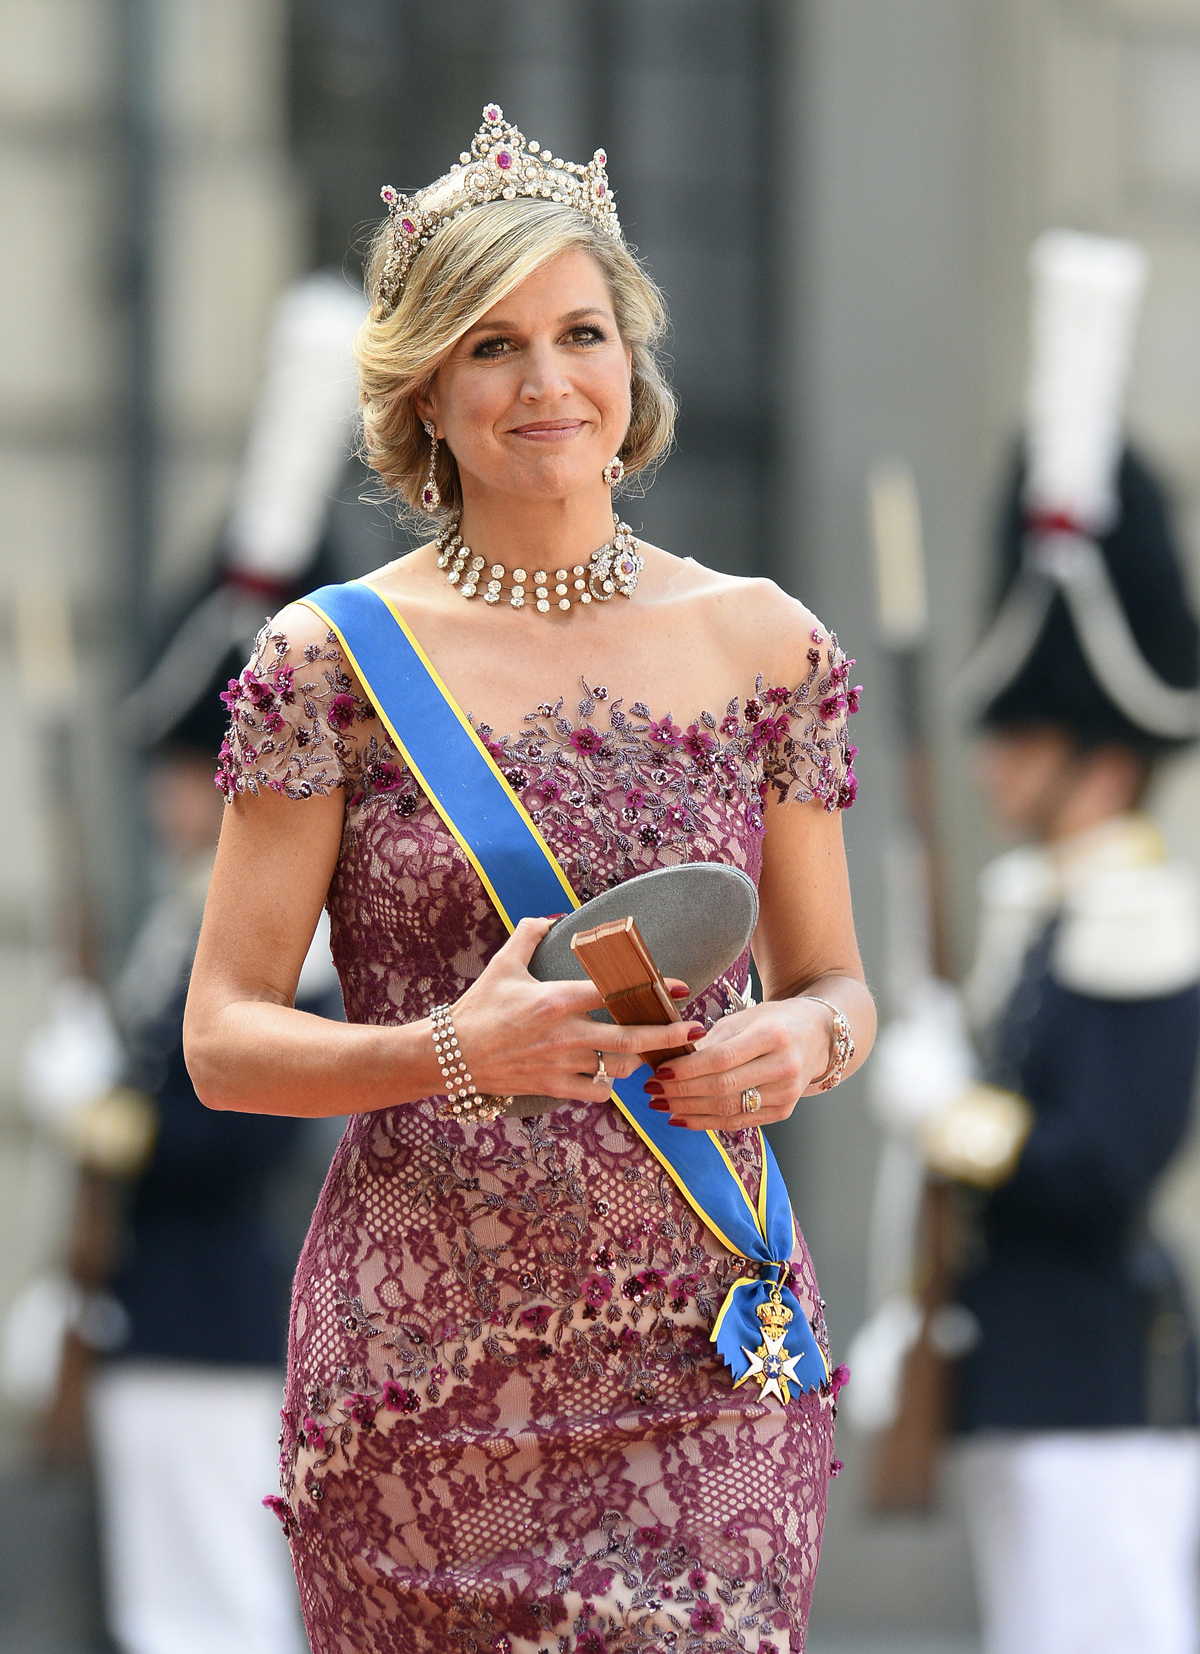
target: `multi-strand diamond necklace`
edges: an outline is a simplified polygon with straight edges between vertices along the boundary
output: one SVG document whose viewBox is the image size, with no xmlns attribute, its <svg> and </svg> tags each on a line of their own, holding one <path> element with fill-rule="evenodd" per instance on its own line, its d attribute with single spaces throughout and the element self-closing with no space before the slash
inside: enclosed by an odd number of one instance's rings
<svg viewBox="0 0 1200 1654">
<path fill-rule="evenodd" d="M 618 593 L 631 598 L 645 563 L 638 542 L 630 528 L 613 515 L 615 531 L 611 540 L 590 555 L 587 563 L 556 569 L 552 578 L 546 569 L 535 570 L 531 577 L 523 567 L 508 571 L 501 563 L 488 564 L 463 543 L 456 517 L 442 528 L 435 541 L 439 567 L 467 600 L 481 591 L 484 602 L 492 606 L 506 600 L 515 610 L 532 603 L 541 614 L 549 611 L 553 602 L 561 611 L 568 611 L 574 603 L 606 602 Z"/>
</svg>

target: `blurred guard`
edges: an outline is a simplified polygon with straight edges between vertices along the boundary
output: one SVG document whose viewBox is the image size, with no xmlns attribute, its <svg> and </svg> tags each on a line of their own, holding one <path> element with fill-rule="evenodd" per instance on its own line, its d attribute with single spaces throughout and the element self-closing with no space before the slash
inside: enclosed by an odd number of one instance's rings
<svg viewBox="0 0 1200 1654">
<path fill-rule="evenodd" d="M 985 731 L 980 779 L 1000 821 L 1032 841 L 985 870 L 979 955 L 963 996 L 979 1054 L 979 1083 L 927 1095 L 923 1113 L 912 1106 L 924 1073 L 965 1071 L 970 1058 L 913 1065 L 923 1039 L 900 1040 L 876 1077 L 876 1105 L 908 1119 L 932 1171 L 980 1193 L 957 1301 L 940 1310 L 942 1349 L 958 1356 L 957 1424 L 967 1437 L 968 1518 L 988 1654 L 1196 1654 L 1200 1476 L 1195 1346 L 1176 1272 L 1145 1224 L 1150 1192 L 1189 1126 L 1200 1041 L 1200 917 L 1192 872 L 1171 861 L 1141 802 L 1156 764 L 1200 735 L 1198 634 L 1158 484 L 1122 440 L 1119 409 L 1145 267 L 1137 247 L 1057 232 L 1035 246 L 1035 353 L 1026 444 L 1004 511 L 1000 610 L 968 670 L 968 691 Z"/>
<path fill-rule="evenodd" d="M 215 681 L 159 747 L 150 771 L 151 814 L 171 869 L 166 889 L 149 911 L 114 995 L 130 1086 L 152 1100 L 157 1128 L 150 1156 L 132 1185 L 110 1293 L 123 1313 L 123 1337 L 92 1385 L 92 1435 L 98 1470 L 110 1626 L 122 1654 L 298 1654 L 302 1647 L 288 1557 L 260 1498 L 272 1483 L 280 1401 L 288 1261 L 279 1256 L 267 1209 L 270 1184 L 291 1157 L 304 1122 L 291 1118 L 213 1113 L 198 1101 L 184 1065 L 182 1030 L 186 990 L 224 806 L 212 778 L 225 715 Z M 319 1014 L 341 1014 L 327 938 L 320 932 L 297 989 L 297 1003 Z"/>
<path fill-rule="evenodd" d="M 319 272 L 294 283 L 279 299 L 268 343 L 264 379 L 226 532 L 219 575 L 179 626 L 143 684 L 121 708 L 125 735 L 151 753 L 150 810 L 170 872 L 113 994 L 116 1028 L 99 988 L 73 979 L 58 984 L 47 1021 L 29 1040 L 24 1062 L 28 1105 L 48 1133 L 109 1190 L 124 1187 L 125 1222 L 114 1249 L 93 1223 L 71 1273 L 30 1282 L 7 1334 L 8 1384 L 27 1396 L 48 1396 L 66 1350 L 108 1355 L 92 1386 L 90 1423 L 99 1476 L 110 1627 L 122 1654 L 299 1654 L 304 1647 L 287 1549 L 260 1499 L 275 1485 L 287 1285 L 265 1206 L 305 1123 L 280 1117 L 212 1113 L 198 1102 L 183 1062 L 182 1011 L 224 806 L 213 775 L 227 716 L 219 698 L 268 613 L 318 581 L 323 568 L 344 579 L 369 529 L 359 506 L 340 507 L 335 496 L 346 471 L 358 394 L 351 349 L 364 301 L 341 277 Z M 298 984 L 297 1003 L 319 1014 L 341 1015 L 340 993 L 322 925 Z"/>
<path fill-rule="evenodd" d="M 154 1149 L 131 1194 L 125 1248 L 110 1289 L 128 1321 L 124 1341 L 93 1387 L 92 1426 L 100 1483 L 110 1625 L 123 1654 L 301 1654 L 304 1645 L 287 1551 L 261 1499 L 275 1483 L 287 1287 L 265 1207 L 271 1183 L 293 1153 L 303 1121 L 213 1112 L 199 1104 L 184 1064 L 182 1029 L 186 992 L 224 806 L 213 775 L 228 716 L 219 697 L 268 612 L 311 584 L 330 546 L 333 498 L 346 467 L 357 391 L 350 345 L 363 313 L 362 296 L 336 275 L 318 272 L 293 284 L 280 298 L 269 337 L 264 377 L 229 521 L 219 580 L 186 619 L 123 712 L 127 735 L 152 751 L 150 809 L 175 876 L 145 921 L 114 996 L 133 1086 L 152 1098 L 158 1119 Z M 341 999 L 323 922 L 301 974 L 295 1003 L 312 1013 L 341 1016 Z"/>
<path fill-rule="evenodd" d="M 363 295 L 338 273 L 318 270 L 290 284 L 277 301 L 268 336 L 264 373 L 226 526 L 216 579 L 192 606 L 145 679 L 120 709 L 124 732 L 136 745 L 151 746 L 165 737 L 192 704 L 195 691 L 232 655 L 238 673 L 266 616 L 324 581 L 349 579 L 384 561 L 379 542 L 384 518 L 363 510 L 353 483 L 366 475 L 350 453 L 356 434 L 358 387 L 351 345 L 365 312 Z"/>
</svg>

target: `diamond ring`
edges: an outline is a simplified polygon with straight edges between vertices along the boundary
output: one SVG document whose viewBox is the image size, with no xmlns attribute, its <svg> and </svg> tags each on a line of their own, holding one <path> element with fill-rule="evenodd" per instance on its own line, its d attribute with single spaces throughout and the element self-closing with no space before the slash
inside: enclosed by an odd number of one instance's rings
<svg viewBox="0 0 1200 1654">
<path fill-rule="evenodd" d="M 610 1077 L 605 1066 L 603 1053 L 597 1049 L 598 1068 L 592 1078 L 592 1083 L 603 1083 L 608 1085 L 610 1081 Z"/>
<path fill-rule="evenodd" d="M 761 1108 L 762 1100 L 759 1090 L 753 1086 L 742 1091 L 741 1098 L 743 1112 L 753 1114 Z"/>
</svg>

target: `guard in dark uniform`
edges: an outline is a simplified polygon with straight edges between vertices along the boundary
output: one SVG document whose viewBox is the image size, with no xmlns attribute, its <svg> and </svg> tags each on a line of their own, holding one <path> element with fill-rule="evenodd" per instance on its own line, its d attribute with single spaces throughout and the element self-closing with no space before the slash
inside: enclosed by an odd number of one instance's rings
<svg viewBox="0 0 1200 1654">
<path fill-rule="evenodd" d="M 107 1606 L 111 1630 L 123 1654 L 301 1654 L 303 1645 L 288 1557 L 261 1498 L 273 1485 L 291 1266 L 270 1208 L 272 1190 L 285 1186 L 292 1160 L 315 1123 L 292 1118 L 215 1113 L 200 1104 L 185 1067 L 182 1032 L 186 992 L 224 806 L 212 776 L 225 720 L 220 678 L 211 682 L 153 755 L 149 776 L 151 813 L 169 870 L 165 888 L 151 906 L 113 997 L 126 1056 L 125 1085 L 151 1101 L 155 1123 L 152 1148 L 130 1186 L 109 1296 L 120 1312 L 112 1349 L 93 1381 L 91 1414 L 103 1521 Z M 320 931 L 298 987 L 297 1004 L 315 1014 L 341 1015 L 340 997 L 325 934 Z"/>
<path fill-rule="evenodd" d="M 1106 536 L 1085 543 L 1090 607 L 1056 588 L 1034 647 L 985 707 L 981 776 L 998 816 L 1037 839 L 986 870 L 980 954 L 965 995 L 983 1046 L 983 1080 L 1029 1106 L 1028 1131 L 1010 1176 L 979 1199 L 976 1257 L 957 1290 L 972 1345 L 959 1363 L 958 1426 L 968 1437 L 969 1514 L 990 1654 L 1138 1649 L 1153 1654 L 1183 1654 L 1197 1647 L 1196 1562 L 1200 1499 L 1196 1355 L 1184 1297 L 1171 1260 L 1146 1227 L 1152 1187 L 1182 1142 L 1191 1118 L 1200 1038 L 1200 925 L 1192 870 L 1169 860 L 1155 825 L 1137 809 L 1156 763 L 1184 738 L 1129 690 L 1139 672 L 1123 674 L 1120 703 L 1090 659 L 1124 616 L 1127 638 L 1163 690 L 1194 695 L 1198 680 L 1197 629 L 1169 537 L 1163 496 L 1144 466 L 1128 452 L 1120 463 L 1120 516 Z M 1033 578 L 1039 540 L 1026 535 L 1014 487 L 1004 538 L 1008 586 Z M 954 1108 L 930 1135 L 932 1163 L 953 1174 L 954 1155 L 938 1152 L 969 1115 L 969 1100 L 956 1125 Z M 1051 558 L 1076 554 L 1065 533 Z"/>
<path fill-rule="evenodd" d="M 997 818 L 1031 841 L 985 870 L 978 960 L 963 994 L 981 1055 L 983 1085 L 925 1126 L 926 1159 L 942 1173 L 993 1186 L 976 1196 L 975 1240 L 956 1294 L 964 1352 L 958 1364 L 957 1423 L 966 1440 L 968 1510 L 988 1654 L 1194 1654 L 1200 1643 L 1197 1603 L 1200 1485 L 1196 1351 L 1187 1305 L 1171 1259 L 1147 1227 L 1151 1191 L 1182 1142 L 1192 1115 L 1200 1040 L 1200 915 L 1193 869 L 1171 859 L 1142 801 L 1158 765 L 1200 737 L 1200 641 L 1160 484 L 1122 439 L 1116 400 L 1133 340 L 1128 304 L 1116 294 L 1142 255 L 1129 245 L 1060 234 L 1034 250 L 1039 286 L 1030 429 L 1005 502 L 998 614 L 967 672 L 984 735 L 978 773 Z M 1018 1124 L 1008 1162 L 995 1177 L 975 1177 L 959 1156 L 980 1106 L 1004 1098 Z M 1080 400 L 1080 386 L 1105 384 L 1111 399 Z"/>
<path fill-rule="evenodd" d="M 1121 411 L 1147 260 L 1133 244 L 1051 231 L 1034 247 L 1034 350 L 1025 438 L 1004 499 L 997 612 L 958 689 L 983 732 L 978 776 L 998 822 L 1026 842 L 984 870 L 977 961 L 958 999 L 886 1030 L 876 1051 L 873 1102 L 884 1127 L 917 1148 L 934 1179 L 958 1184 L 967 1221 L 952 1302 L 917 1304 L 914 1296 L 885 1305 L 861 1347 L 888 1359 L 863 1363 L 878 1425 L 895 1420 L 895 1352 L 926 1346 L 954 1366 L 952 1423 L 963 1442 L 968 1520 L 987 1654 L 1196 1654 L 1200 1501 L 1196 1351 L 1188 1309 L 1172 1262 L 1146 1220 L 1154 1186 L 1181 1144 L 1191 1119 L 1200 1045 L 1200 904 L 1193 869 L 1171 858 L 1143 802 L 1157 767 L 1200 737 L 1200 643 L 1160 484 L 1123 438 Z"/>
<path fill-rule="evenodd" d="M 125 737 L 150 751 L 150 809 L 173 871 L 167 888 L 150 910 L 113 998 L 127 1058 L 127 1095 L 148 1095 L 158 1122 L 152 1151 L 132 1187 L 111 1296 L 123 1313 L 122 1337 L 93 1386 L 92 1419 L 102 1501 L 109 1623 L 122 1654 L 300 1654 L 305 1646 L 286 1547 L 261 1500 L 275 1485 L 288 1292 L 295 1251 L 286 1256 L 270 1195 L 313 1190 L 311 1176 L 288 1176 L 289 1161 L 308 1152 L 314 1172 L 333 1150 L 327 1122 L 213 1112 L 200 1105 L 184 1064 L 182 1026 L 188 981 L 224 806 L 213 776 L 228 714 L 219 699 L 269 612 L 318 581 L 323 567 L 340 579 L 378 561 L 378 522 L 345 487 L 358 400 L 351 344 L 363 313 L 363 298 L 341 276 L 318 272 L 293 284 L 280 296 L 267 343 L 265 371 L 225 532 L 219 570 L 121 710 Z M 312 1013 L 341 1016 L 341 1000 L 323 918 L 298 984 L 296 1004 Z"/>
</svg>

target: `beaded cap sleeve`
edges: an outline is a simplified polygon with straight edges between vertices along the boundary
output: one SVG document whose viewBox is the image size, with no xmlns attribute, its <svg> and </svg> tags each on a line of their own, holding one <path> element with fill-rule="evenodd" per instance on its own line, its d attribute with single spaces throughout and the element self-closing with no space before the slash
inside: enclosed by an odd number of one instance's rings
<svg viewBox="0 0 1200 1654">
<path fill-rule="evenodd" d="M 377 714 L 350 674 L 335 633 L 328 631 L 323 639 L 294 649 L 285 634 L 268 626 L 260 632 L 249 664 L 220 697 L 230 711 L 229 731 L 220 751 L 216 781 L 228 801 L 243 792 L 256 794 L 265 787 L 295 800 L 326 794 L 339 786 L 359 787 L 369 766 L 381 755 Z"/>
</svg>

